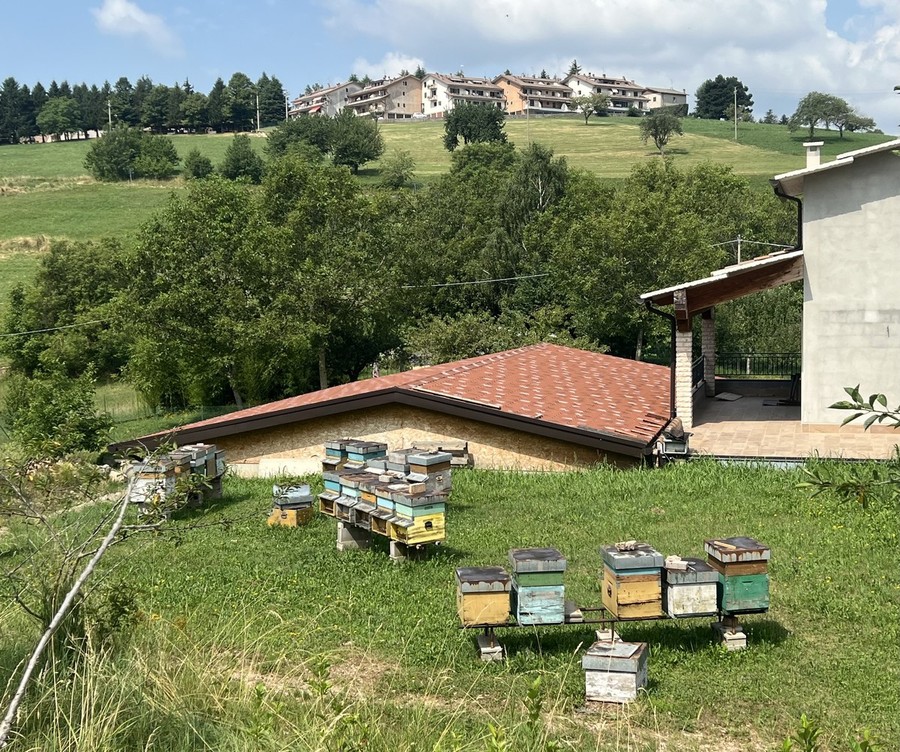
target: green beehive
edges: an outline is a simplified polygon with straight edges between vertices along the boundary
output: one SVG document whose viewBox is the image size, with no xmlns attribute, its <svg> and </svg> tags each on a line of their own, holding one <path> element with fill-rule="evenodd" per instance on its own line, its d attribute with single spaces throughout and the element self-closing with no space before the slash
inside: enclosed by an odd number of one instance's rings
<svg viewBox="0 0 900 752">
<path fill-rule="evenodd" d="M 768 547 L 751 538 L 743 537 L 708 540 L 705 544 L 709 564 L 718 572 L 718 591 L 719 609 L 726 614 L 754 613 L 767 611 L 769 607 L 769 580 L 767 568 L 771 553 Z"/>
</svg>

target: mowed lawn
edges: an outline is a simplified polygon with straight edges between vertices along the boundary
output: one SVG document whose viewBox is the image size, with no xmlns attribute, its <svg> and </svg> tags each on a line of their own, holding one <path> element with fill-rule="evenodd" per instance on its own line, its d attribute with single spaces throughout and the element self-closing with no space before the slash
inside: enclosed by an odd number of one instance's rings
<svg viewBox="0 0 900 752">
<path fill-rule="evenodd" d="M 345 711 L 362 718 L 369 736 L 365 749 L 439 749 L 438 736 L 457 735 L 458 749 L 483 750 L 489 722 L 521 734 L 527 688 L 540 676 L 546 724 L 565 749 L 701 751 L 772 750 L 797 727 L 802 712 L 822 721 L 829 750 L 847 750 L 849 738 L 867 727 L 892 750 L 900 744 L 900 580 L 897 570 L 898 521 L 894 510 L 877 505 L 868 512 L 796 489 L 801 473 L 695 462 L 666 469 L 539 474 L 476 471 L 456 473 L 448 511 L 448 543 L 427 561 L 393 565 L 383 550 L 337 553 L 334 520 L 320 515 L 304 529 L 269 529 L 264 522 L 271 503 L 271 481 L 227 478 L 224 498 L 204 514 L 181 516 L 174 524 L 175 536 L 136 540 L 112 553 L 115 576 L 139 592 L 141 614 L 134 654 L 153 644 L 162 666 L 198 665 L 207 693 L 188 692 L 186 668 L 163 680 L 152 671 L 131 677 L 132 665 L 119 666 L 124 682 L 142 687 L 149 703 L 179 702 L 171 717 L 157 704 L 160 717 L 196 720 L 195 733 L 212 726 L 235 730 L 251 722 L 214 698 L 238 680 L 259 686 L 284 720 L 272 724 L 271 749 L 291 748 L 290 730 L 302 722 L 312 667 L 323 666 L 335 689 L 352 699 Z M 771 612 L 745 617 L 750 649 L 730 654 L 715 644 L 708 619 L 620 624 L 623 639 L 650 643 L 648 692 L 628 708 L 596 707 L 585 713 L 580 656 L 595 638 L 590 625 L 500 631 L 509 656 L 503 665 L 482 665 L 476 658 L 473 633 L 456 628 L 454 570 L 458 566 L 505 565 L 510 547 L 556 546 L 567 556 L 566 595 L 582 606 L 599 606 L 600 545 L 631 539 L 647 540 L 666 554 L 702 556 L 704 538 L 751 535 L 771 546 Z M 201 737 L 185 748 L 203 748 Z"/>
</svg>

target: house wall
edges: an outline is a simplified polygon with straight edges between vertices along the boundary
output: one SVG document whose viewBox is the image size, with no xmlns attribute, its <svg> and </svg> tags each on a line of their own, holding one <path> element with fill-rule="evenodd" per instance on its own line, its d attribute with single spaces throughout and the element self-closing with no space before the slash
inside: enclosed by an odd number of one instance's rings
<svg viewBox="0 0 900 752">
<path fill-rule="evenodd" d="M 804 254 L 805 258 L 801 421 L 806 424 L 839 424 L 848 413 L 831 409 L 827 406 L 846 397 L 843 387 L 860 385 L 861 394 L 886 393 L 892 405 L 900 401 L 900 157 L 888 152 L 856 159 L 852 165 L 806 176 L 804 187 Z"/>
<path fill-rule="evenodd" d="M 687 106 L 687 94 L 678 94 L 664 93 L 651 90 L 645 90 L 644 95 L 649 101 L 645 103 L 648 110 L 656 109 L 665 107 Z"/>
<path fill-rule="evenodd" d="M 598 450 L 411 407 L 399 406 L 383 406 L 241 434 L 215 438 L 216 445 L 225 450 L 229 466 L 240 474 L 248 476 L 266 476 L 320 472 L 324 441 L 345 436 L 387 443 L 390 448 L 406 447 L 418 441 L 466 441 L 476 467 L 497 469 L 556 470 L 591 466 L 603 462 L 632 467 L 638 459 L 616 455 L 607 455 Z"/>
<path fill-rule="evenodd" d="M 389 97 L 389 103 L 386 115 L 388 119 L 409 119 L 414 114 L 420 114 L 422 110 L 422 89 L 421 82 L 413 76 L 407 76 L 390 83 L 387 89 Z"/>
</svg>

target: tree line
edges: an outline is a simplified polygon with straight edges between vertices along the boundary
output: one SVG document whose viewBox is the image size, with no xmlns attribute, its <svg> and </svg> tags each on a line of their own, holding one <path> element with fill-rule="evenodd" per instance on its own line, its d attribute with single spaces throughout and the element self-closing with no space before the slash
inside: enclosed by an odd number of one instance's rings
<svg viewBox="0 0 900 752">
<path fill-rule="evenodd" d="M 235 72 L 226 83 L 219 77 L 208 93 L 198 92 L 188 80 L 170 86 L 155 83 L 145 75 L 132 84 L 127 77 L 121 77 L 113 85 L 106 81 L 102 86 L 53 81 L 46 89 L 40 82 L 30 87 L 9 76 L 0 86 L 0 144 L 14 144 L 31 141 L 37 136 L 63 138 L 86 138 L 89 132 L 99 133 L 111 124 L 142 128 L 157 133 L 175 132 L 246 131 L 257 127 L 257 95 L 260 127 L 272 126 L 285 120 L 286 91 L 277 78 L 264 73 L 254 82 L 245 73 Z"/>
<path fill-rule="evenodd" d="M 708 164 L 682 169 L 663 159 L 636 166 L 629 177 L 614 184 L 571 167 L 540 143 L 519 149 L 509 142 L 471 142 L 452 151 L 450 171 L 427 188 L 409 189 L 404 178 L 375 187 L 363 187 L 334 153 L 314 145 L 315 131 L 304 132 L 292 121 L 275 129 L 260 185 L 213 176 L 193 181 L 132 238 L 82 243 L 55 240 L 33 283 L 12 290 L 3 329 L 28 334 L 0 339 L 17 378 L 42 380 L 60 372 L 70 378 L 88 373 L 129 379 L 151 406 L 167 409 L 199 404 L 257 403 L 357 379 L 376 361 L 383 370 L 457 359 L 542 341 L 570 344 L 623 356 L 668 362 L 669 344 L 667 327 L 636 301 L 641 292 L 706 275 L 731 260 L 723 241 L 736 237 L 763 242 L 791 242 L 795 228 L 794 213 L 767 192 L 759 192 L 725 166 Z M 738 302 L 718 316 L 722 348 L 789 351 L 799 346 L 799 292 L 789 287 L 765 293 L 748 315 Z M 409 177 L 409 155 L 396 154 L 386 162 L 398 162 Z"/>
</svg>

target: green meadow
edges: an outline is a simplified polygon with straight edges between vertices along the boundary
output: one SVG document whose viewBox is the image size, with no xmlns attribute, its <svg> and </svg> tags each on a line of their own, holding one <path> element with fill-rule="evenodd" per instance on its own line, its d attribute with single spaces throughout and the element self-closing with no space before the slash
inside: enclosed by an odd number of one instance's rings
<svg viewBox="0 0 900 752">
<path fill-rule="evenodd" d="M 20 718 L 23 749 L 282 750 L 576 750 L 652 752 L 775 751 L 807 713 L 824 727 L 822 750 L 843 751 L 866 728 L 890 750 L 900 745 L 900 585 L 895 565 L 899 528 L 894 508 L 875 504 L 868 512 L 796 489 L 800 473 L 693 462 L 657 471 L 600 469 L 574 473 L 538 474 L 458 471 L 448 511 L 448 542 L 425 561 L 394 565 L 381 544 L 369 551 L 336 552 L 334 520 L 320 515 L 302 529 L 269 529 L 264 522 L 271 503 L 271 482 L 226 478 L 225 498 L 203 511 L 179 514 L 165 534 L 134 538 L 114 549 L 104 564 L 103 584 L 136 604 L 133 626 L 120 634 L 117 651 L 88 650 L 62 680 L 45 673 Z M 567 556 L 566 596 L 583 606 L 599 606 L 600 545 L 626 539 L 647 540 L 667 554 L 703 556 L 704 538 L 751 535 L 771 546 L 771 610 L 766 614 L 747 616 L 748 650 L 730 654 L 715 643 L 708 618 L 620 624 L 622 639 L 649 643 L 649 687 L 631 706 L 585 706 L 581 654 L 595 639 L 592 625 L 499 630 L 508 658 L 503 664 L 482 664 L 476 657 L 474 633 L 457 628 L 454 570 L 458 566 L 505 565 L 512 547 L 556 546 Z M 35 633 L 11 607 L 0 624 L 8 638 L 0 662 L 5 682 Z M 108 507 L 102 502 L 71 521 L 91 526 Z M 22 528 L 13 524 L 8 540 L 15 557 Z"/>
</svg>

